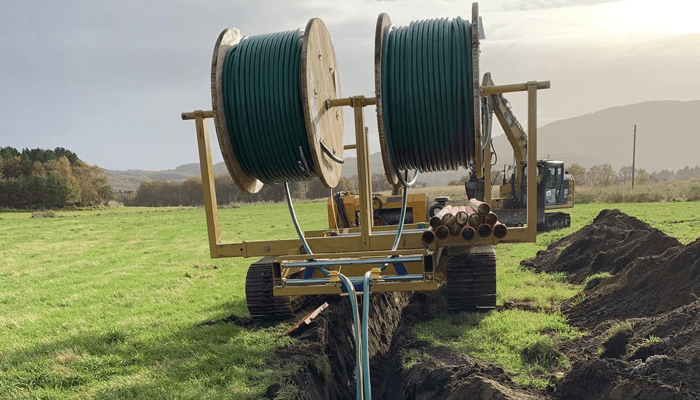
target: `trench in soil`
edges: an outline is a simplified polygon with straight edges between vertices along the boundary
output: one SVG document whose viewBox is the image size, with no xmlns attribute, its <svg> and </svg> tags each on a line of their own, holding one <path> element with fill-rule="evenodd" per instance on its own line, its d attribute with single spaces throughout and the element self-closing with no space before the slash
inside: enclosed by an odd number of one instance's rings
<svg viewBox="0 0 700 400">
<path fill-rule="evenodd" d="M 431 305 L 424 293 L 382 293 L 371 295 L 370 304 L 369 348 L 371 360 L 372 399 L 447 398 L 489 398 L 539 398 L 539 390 L 515 385 L 503 370 L 495 365 L 460 354 L 443 347 L 436 347 L 415 338 L 412 328 L 417 323 L 435 318 L 440 312 Z M 299 388 L 298 399 L 355 399 L 355 353 L 350 320 L 351 311 L 348 298 L 328 297 L 318 301 L 328 301 L 329 307 L 309 325 L 304 325 L 292 334 L 298 341 L 293 345 L 277 352 L 281 360 L 301 364 L 302 368 L 288 378 Z M 420 356 L 411 368 L 405 369 L 403 364 L 405 357 L 409 353 Z M 275 398 L 280 386 L 276 384 L 267 389 L 268 398 Z M 440 290 L 427 296 L 445 296 Z"/>
<path fill-rule="evenodd" d="M 614 210 L 604 210 L 591 224 L 551 245 L 522 264 L 539 272 L 561 271 L 567 273 L 569 281 L 579 283 L 587 276 L 604 271 L 612 276 L 599 279 L 586 289 L 584 301 L 566 300 L 560 307 L 572 324 L 586 332 L 582 337 L 560 343 L 557 349 L 571 361 L 571 370 L 545 390 L 516 385 L 502 369 L 491 363 L 417 340 L 413 333 L 413 325 L 444 315 L 439 299 L 445 291 L 425 293 L 382 293 L 370 295 L 369 349 L 371 360 L 372 397 L 376 399 L 560 399 L 574 400 L 611 399 L 700 399 L 700 244 L 700 239 L 685 245 L 636 219 Z M 334 296 L 316 299 L 317 305 L 327 300 L 329 307 L 313 321 L 292 333 L 297 342 L 277 352 L 280 360 L 301 365 L 300 369 L 287 378 L 299 389 L 297 399 L 355 399 L 355 354 L 351 323 L 351 309 L 347 298 Z M 266 390 L 268 398 L 276 398 L 281 385 L 275 383 Z M 410 366 L 404 365 L 405 355 L 416 356 Z"/>
</svg>

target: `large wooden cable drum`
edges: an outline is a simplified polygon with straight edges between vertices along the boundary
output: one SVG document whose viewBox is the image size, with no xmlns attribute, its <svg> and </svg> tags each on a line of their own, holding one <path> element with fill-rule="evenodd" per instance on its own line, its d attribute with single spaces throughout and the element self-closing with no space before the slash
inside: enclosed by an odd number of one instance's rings
<svg viewBox="0 0 700 400">
<path fill-rule="evenodd" d="M 393 186 L 399 186 L 401 170 L 415 169 L 424 172 L 454 170 L 460 167 L 467 168 L 481 162 L 481 102 L 478 63 L 479 56 L 478 11 L 474 3 L 471 23 L 460 18 L 413 21 L 407 26 L 393 26 L 388 14 L 381 14 L 377 20 L 375 42 L 375 92 L 377 99 L 377 113 L 380 144 L 386 177 Z"/>
<path fill-rule="evenodd" d="M 213 56 L 211 74 L 212 101 L 217 137 L 226 166 L 237 186 L 248 193 L 257 193 L 265 183 L 271 184 L 312 179 L 317 176 L 326 187 L 335 187 L 340 179 L 342 163 L 336 162 L 343 154 L 343 117 L 341 108 L 326 109 L 326 100 L 340 97 L 340 85 L 335 54 L 327 29 L 321 20 L 316 18 L 309 21 L 304 31 L 299 30 L 246 37 L 238 30 L 232 28 L 224 30 L 217 40 Z"/>
</svg>

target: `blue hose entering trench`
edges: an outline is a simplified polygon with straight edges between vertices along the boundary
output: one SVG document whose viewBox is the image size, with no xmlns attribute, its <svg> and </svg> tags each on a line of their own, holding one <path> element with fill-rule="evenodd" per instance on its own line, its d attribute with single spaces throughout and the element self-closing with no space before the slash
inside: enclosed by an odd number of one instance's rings
<svg viewBox="0 0 700 400">
<path fill-rule="evenodd" d="M 346 288 L 349 295 L 353 317 L 353 327 L 356 350 L 356 398 L 361 399 L 363 398 L 362 394 L 365 387 L 369 386 L 371 388 L 371 383 L 369 382 L 363 386 L 364 376 L 364 370 L 363 366 L 364 354 L 363 349 L 367 346 L 363 346 L 364 342 L 360 333 L 360 320 L 358 314 L 358 310 L 354 286 L 346 276 L 342 274 L 338 275 Z M 370 390 L 370 399 L 371 397 L 371 389 Z M 365 290 L 368 294 L 369 290 Z"/>
<path fill-rule="evenodd" d="M 338 274 L 349 295 L 353 317 L 353 329 L 356 348 L 356 399 L 371 400 L 371 386 L 369 362 L 368 339 L 368 331 L 369 297 L 370 290 L 371 272 L 367 271 L 364 276 L 363 287 L 363 310 L 362 323 L 360 320 L 357 303 L 355 288 L 352 282 L 344 274 Z M 288 184 L 285 181 L 285 195 L 292 220 L 298 235 L 302 243 L 304 249 L 309 255 L 313 254 L 303 234 L 297 219 L 293 206 Z M 331 272 L 322 267 L 315 267 L 327 276 Z M 395 242 L 398 243 L 399 231 Z M 404 196 L 404 209 L 405 207 L 405 194 Z M 402 215 L 406 212 L 403 210 Z"/>
<path fill-rule="evenodd" d="M 356 399 L 371 400 L 370 358 L 368 341 L 369 333 L 369 314 L 371 271 L 367 271 L 364 275 L 363 280 L 362 317 L 360 322 L 359 312 L 354 284 L 343 274 L 338 275 L 345 287 L 350 299 L 353 316 L 353 329 L 356 348 Z M 288 185 L 285 181 L 285 195 L 289 211 L 296 231 L 307 254 L 313 254 L 302 232 L 295 213 Z M 404 186 L 402 196 L 402 207 L 400 215 L 400 220 L 392 250 L 397 249 L 403 229 L 407 202 L 407 187 Z M 327 276 L 331 273 L 324 267 L 315 267 Z M 382 272 L 389 265 L 385 263 L 381 268 Z"/>
<path fill-rule="evenodd" d="M 370 368 L 369 356 L 368 335 L 368 322 L 370 294 L 370 288 L 371 272 L 367 271 L 364 276 L 363 287 L 363 311 L 362 315 L 363 319 L 362 324 L 362 347 L 361 345 L 362 353 L 362 364 L 364 375 L 363 377 L 364 385 L 365 400 L 371 400 L 371 391 Z"/>
</svg>

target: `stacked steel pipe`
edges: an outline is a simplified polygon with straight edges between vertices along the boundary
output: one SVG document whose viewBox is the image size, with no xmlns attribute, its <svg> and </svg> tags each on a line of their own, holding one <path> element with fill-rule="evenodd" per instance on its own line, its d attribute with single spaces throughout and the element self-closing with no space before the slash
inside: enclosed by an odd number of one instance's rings
<svg viewBox="0 0 700 400">
<path fill-rule="evenodd" d="M 443 240 L 450 236 L 460 236 L 466 241 L 471 241 L 477 234 L 484 239 L 492 235 L 498 239 L 503 239 L 507 234 L 507 226 L 499 222 L 496 214 L 491 211 L 489 204 L 475 199 L 470 199 L 468 206 L 455 206 L 447 205 L 432 217 L 429 222 L 431 228 L 425 231 L 422 236 L 422 241 L 426 246 L 436 240 Z"/>
</svg>

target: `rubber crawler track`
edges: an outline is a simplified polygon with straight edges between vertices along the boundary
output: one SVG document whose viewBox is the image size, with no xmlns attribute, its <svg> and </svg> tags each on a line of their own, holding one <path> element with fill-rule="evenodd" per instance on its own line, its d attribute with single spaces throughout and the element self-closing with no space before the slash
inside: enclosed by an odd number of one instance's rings
<svg viewBox="0 0 700 400">
<path fill-rule="evenodd" d="M 246 278 L 246 298 L 247 304 L 251 317 L 254 321 L 269 321 L 284 320 L 293 316 L 295 309 L 294 305 L 289 296 L 273 296 L 273 285 L 272 262 L 276 259 L 273 257 L 266 257 L 250 265 Z"/>
<path fill-rule="evenodd" d="M 486 312 L 495 308 L 496 302 L 496 259 L 493 246 L 474 246 L 471 250 L 454 248 L 449 250 L 448 258 L 446 291 L 448 312 L 452 313 L 467 312 Z"/>
</svg>

